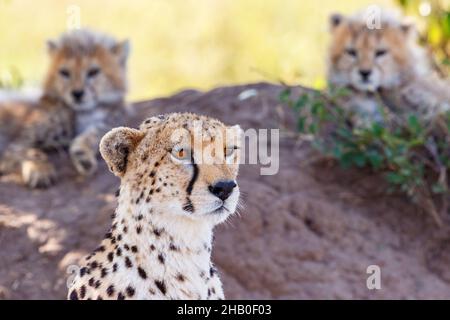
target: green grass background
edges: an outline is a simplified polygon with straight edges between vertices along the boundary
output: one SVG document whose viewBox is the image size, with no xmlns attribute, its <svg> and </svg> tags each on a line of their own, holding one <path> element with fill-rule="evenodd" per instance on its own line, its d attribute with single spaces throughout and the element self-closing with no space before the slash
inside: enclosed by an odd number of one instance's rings
<svg viewBox="0 0 450 320">
<path fill-rule="evenodd" d="M 325 83 L 325 57 L 328 38 L 327 17 L 332 12 L 350 13 L 374 2 L 369 0 L 136 0 L 80 0 L 76 1 L 56 0 L 0 0 L 0 76 L 8 77 L 11 70 L 17 69 L 28 84 L 35 85 L 39 84 L 46 68 L 46 55 L 44 43 L 47 38 L 55 37 L 66 29 L 68 5 L 78 5 L 81 9 L 81 25 L 108 32 L 121 38 L 129 38 L 133 44 L 129 68 L 130 100 L 138 100 L 167 95 L 185 88 L 209 89 L 216 86 L 265 80 L 270 81 L 282 80 L 291 83 L 299 83 L 321 88 Z M 391 0 L 378 0 L 377 4 L 389 7 L 394 5 Z"/>
</svg>

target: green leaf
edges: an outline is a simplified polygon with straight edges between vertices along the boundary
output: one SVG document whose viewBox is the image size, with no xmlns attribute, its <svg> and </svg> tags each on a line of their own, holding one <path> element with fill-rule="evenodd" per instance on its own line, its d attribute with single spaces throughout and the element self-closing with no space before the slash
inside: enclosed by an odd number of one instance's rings
<svg viewBox="0 0 450 320">
<path fill-rule="evenodd" d="M 369 150 L 371 151 L 367 152 L 367 157 L 370 163 L 374 169 L 380 169 L 383 163 L 383 157 L 378 151 L 374 150 Z"/>
<path fill-rule="evenodd" d="M 351 91 L 349 89 L 345 88 L 338 88 L 334 94 L 335 99 L 336 98 L 347 97 L 351 95 Z"/>
<path fill-rule="evenodd" d="M 384 128 L 378 123 L 376 122 L 372 124 L 372 133 L 375 137 L 379 138 L 383 135 L 384 131 Z"/>
<path fill-rule="evenodd" d="M 318 117 L 321 118 L 323 117 L 324 111 L 324 106 L 323 102 L 319 101 L 315 101 L 313 104 L 311 111 L 313 115 Z"/>
<path fill-rule="evenodd" d="M 308 129 L 309 133 L 313 134 L 313 135 L 317 133 L 318 131 L 318 125 L 317 123 L 314 123 L 310 124 Z"/>
<path fill-rule="evenodd" d="M 305 131 L 305 126 L 306 118 L 304 117 L 299 117 L 297 121 L 297 128 L 299 132 L 304 133 Z"/>
<path fill-rule="evenodd" d="M 338 128 L 336 132 L 338 135 L 339 136 L 348 140 L 352 140 L 353 136 L 353 135 L 352 131 L 346 128 Z"/>
<path fill-rule="evenodd" d="M 335 145 L 332 151 L 332 154 L 334 158 L 338 159 L 342 157 L 342 147 L 341 149 L 340 145 Z"/>
<path fill-rule="evenodd" d="M 360 168 L 365 166 L 366 162 L 366 159 L 363 153 L 359 152 L 351 151 L 344 153 L 340 159 L 341 165 L 345 168 L 349 168 L 353 165 L 355 165 Z"/>
<path fill-rule="evenodd" d="M 309 98 L 307 94 L 304 94 L 299 97 L 299 99 L 295 102 L 294 107 L 293 105 L 295 111 L 299 111 L 306 106 L 309 100 Z"/>
<path fill-rule="evenodd" d="M 442 29 L 442 30 L 445 37 L 448 38 L 450 37 L 450 12 L 446 12 L 446 14 L 445 12 L 441 21 Z"/>
<path fill-rule="evenodd" d="M 365 166 L 366 164 L 366 159 L 363 153 L 355 153 L 353 156 L 353 161 L 356 165 L 356 166 L 361 168 Z"/>
<path fill-rule="evenodd" d="M 291 93 L 291 89 L 289 88 L 284 88 L 279 95 L 279 100 L 283 103 L 288 103 L 290 100 Z"/>
<path fill-rule="evenodd" d="M 353 165 L 352 154 L 350 153 L 344 153 L 340 159 L 340 163 L 343 168 L 349 168 Z"/>
<path fill-rule="evenodd" d="M 397 185 L 402 184 L 404 181 L 404 177 L 401 175 L 397 173 L 393 172 L 388 172 L 386 176 L 389 183 Z"/>
<path fill-rule="evenodd" d="M 410 131 L 413 135 L 418 135 L 421 133 L 422 129 L 422 127 L 416 115 L 409 115 L 408 117 L 407 124 L 408 122 L 408 127 Z"/>
</svg>

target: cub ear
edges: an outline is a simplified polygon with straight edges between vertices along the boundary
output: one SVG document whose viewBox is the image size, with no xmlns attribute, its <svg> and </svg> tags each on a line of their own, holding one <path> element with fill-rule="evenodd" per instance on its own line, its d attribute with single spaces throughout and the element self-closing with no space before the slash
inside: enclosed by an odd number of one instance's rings
<svg viewBox="0 0 450 320">
<path fill-rule="evenodd" d="M 130 50 L 130 43 L 128 39 L 122 41 L 117 43 L 111 48 L 111 52 L 118 57 L 119 60 L 122 65 L 126 65 Z"/>
<path fill-rule="evenodd" d="M 48 54 L 52 55 L 57 51 L 58 47 L 58 45 L 56 41 L 52 40 L 47 40 L 46 45 L 47 50 Z"/>
<path fill-rule="evenodd" d="M 121 178 L 126 172 L 129 154 L 133 152 L 145 135 L 142 131 L 125 127 L 118 127 L 108 132 L 100 141 L 100 152 L 112 173 Z"/>
<path fill-rule="evenodd" d="M 417 31 L 414 22 L 407 20 L 403 22 L 402 22 L 400 26 L 401 31 L 408 37 L 415 38 L 417 35 Z"/>
<path fill-rule="evenodd" d="M 343 22 L 345 18 L 342 14 L 338 13 L 334 13 L 329 16 L 329 29 L 332 31 L 337 27 Z"/>
</svg>

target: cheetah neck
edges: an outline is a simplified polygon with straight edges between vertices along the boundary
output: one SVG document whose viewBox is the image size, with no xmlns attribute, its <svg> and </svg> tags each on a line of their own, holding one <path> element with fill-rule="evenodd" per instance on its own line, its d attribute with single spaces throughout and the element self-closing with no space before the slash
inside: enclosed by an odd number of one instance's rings
<svg viewBox="0 0 450 320">
<path fill-rule="evenodd" d="M 165 212 L 157 212 L 150 203 L 136 203 L 129 200 L 132 199 L 126 189 L 122 188 L 119 198 L 119 203 L 113 223 L 113 233 L 122 234 L 121 242 L 129 247 L 135 246 L 143 252 L 138 252 L 136 258 L 143 267 L 161 276 L 180 273 L 185 274 L 207 274 L 210 267 L 212 235 L 212 226 L 204 222 L 182 217 L 177 217 Z"/>
</svg>

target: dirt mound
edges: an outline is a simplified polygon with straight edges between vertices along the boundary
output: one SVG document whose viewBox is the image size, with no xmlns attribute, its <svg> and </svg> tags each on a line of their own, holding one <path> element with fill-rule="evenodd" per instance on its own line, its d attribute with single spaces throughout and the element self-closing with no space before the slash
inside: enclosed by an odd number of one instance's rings
<svg viewBox="0 0 450 320">
<path fill-rule="evenodd" d="M 217 228 L 214 249 L 214 259 L 221 273 L 227 298 L 272 298 L 277 299 L 350 298 L 450 298 L 450 237 L 447 227 L 437 230 L 432 220 L 402 198 L 383 195 L 384 181 L 378 176 L 343 170 L 331 163 L 317 163 L 311 160 L 314 155 L 308 147 L 301 146 L 293 139 L 284 134 L 280 143 L 280 169 L 278 175 L 261 177 L 258 165 L 242 165 L 239 180 L 243 193 L 244 209 L 227 224 Z M 94 179 L 85 180 L 78 178 L 69 165 L 65 165 L 58 185 L 46 191 L 30 191 L 15 183 L 14 177 L 4 176 L 0 180 L 0 298 L 31 299 L 64 299 L 66 294 L 67 267 L 94 248 L 110 225 L 110 216 L 116 206 L 114 192 L 120 183 L 102 164 Z M 214 89 L 207 93 L 186 91 L 172 97 L 135 104 L 135 116 L 127 120 L 129 125 L 136 125 L 145 117 L 176 111 L 190 111 L 214 116 L 229 124 L 239 123 L 244 128 L 262 128 L 293 127 L 294 120 L 290 111 L 279 106 L 278 101 L 280 87 L 266 84 Z M 382 290 L 368 290 L 366 286 L 366 267 L 373 264 L 381 267 Z M 67 163 L 67 155 L 61 153 L 59 163 Z"/>
</svg>

